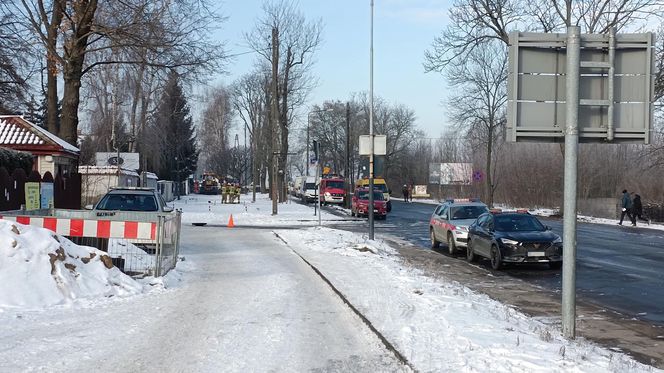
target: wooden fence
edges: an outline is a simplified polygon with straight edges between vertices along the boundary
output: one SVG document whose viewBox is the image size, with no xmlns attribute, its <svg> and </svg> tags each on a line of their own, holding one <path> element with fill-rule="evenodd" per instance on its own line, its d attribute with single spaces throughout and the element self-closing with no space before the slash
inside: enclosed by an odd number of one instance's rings
<svg viewBox="0 0 664 373">
<path fill-rule="evenodd" d="M 0 167 L 0 211 L 16 210 L 24 206 L 28 209 L 48 208 L 52 207 L 66 209 L 81 209 L 81 174 L 72 174 L 65 176 L 59 174 L 54 178 L 50 172 L 46 172 L 43 177 L 36 171 L 32 171 L 28 176 L 23 169 L 18 168 L 10 175 L 4 167 Z"/>
</svg>

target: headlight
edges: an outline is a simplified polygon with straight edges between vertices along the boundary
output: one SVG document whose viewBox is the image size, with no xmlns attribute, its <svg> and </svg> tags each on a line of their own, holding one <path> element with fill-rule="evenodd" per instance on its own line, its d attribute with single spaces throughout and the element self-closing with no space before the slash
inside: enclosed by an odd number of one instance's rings
<svg viewBox="0 0 664 373">
<path fill-rule="evenodd" d="M 518 245 L 519 243 L 519 242 L 514 240 L 503 238 L 500 239 L 500 240 L 503 244 L 510 245 Z"/>
<path fill-rule="evenodd" d="M 461 231 L 468 231 L 468 227 L 464 226 L 456 226 L 456 230 Z"/>
<path fill-rule="evenodd" d="M 326 192 L 323 194 L 327 197 L 330 197 L 331 196 L 330 192 Z"/>
<path fill-rule="evenodd" d="M 558 236 L 553 242 L 555 244 L 559 244 L 559 243 L 561 244 L 563 242 L 561 238 L 561 237 Z"/>
</svg>

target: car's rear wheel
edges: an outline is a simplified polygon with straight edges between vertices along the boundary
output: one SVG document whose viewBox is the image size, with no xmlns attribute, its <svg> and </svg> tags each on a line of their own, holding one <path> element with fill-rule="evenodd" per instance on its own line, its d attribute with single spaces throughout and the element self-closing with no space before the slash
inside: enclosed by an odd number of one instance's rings
<svg viewBox="0 0 664 373">
<path fill-rule="evenodd" d="M 550 269 L 555 269 L 553 270 L 561 269 L 562 267 L 563 262 L 561 261 L 557 261 L 559 262 L 549 262 L 549 264 L 548 264 Z"/>
<path fill-rule="evenodd" d="M 453 233 L 448 233 L 447 240 L 448 251 L 450 255 L 455 255 L 457 252 L 458 251 L 456 246 L 454 238 L 452 234 Z"/>
<path fill-rule="evenodd" d="M 440 242 L 436 239 L 435 234 L 433 228 L 430 228 L 430 234 L 431 244 L 431 248 L 435 248 L 439 247 Z"/>
<path fill-rule="evenodd" d="M 475 262 L 479 259 L 477 255 L 475 255 L 472 244 L 472 242 L 469 238 L 467 245 L 466 258 L 468 262 Z"/>
<path fill-rule="evenodd" d="M 500 270 L 502 267 L 502 259 L 500 251 L 497 246 L 492 246 L 491 251 L 491 265 L 494 270 Z"/>
</svg>

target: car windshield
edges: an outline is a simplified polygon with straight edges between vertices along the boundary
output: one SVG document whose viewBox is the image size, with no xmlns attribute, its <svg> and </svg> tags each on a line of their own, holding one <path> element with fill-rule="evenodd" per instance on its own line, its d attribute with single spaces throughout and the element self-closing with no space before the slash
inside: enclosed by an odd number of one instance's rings
<svg viewBox="0 0 664 373">
<path fill-rule="evenodd" d="M 307 190 L 312 189 L 316 189 L 316 184 L 314 183 L 305 183 L 305 189 Z"/>
<path fill-rule="evenodd" d="M 369 195 L 368 191 L 358 191 L 358 198 L 362 200 L 368 200 L 369 196 Z M 384 200 L 384 197 L 381 191 L 375 191 L 374 194 L 374 200 L 376 201 L 380 201 Z"/>
<path fill-rule="evenodd" d="M 470 219 L 474 219 L 478 218 L 482 214 L 488 212 L 488 208 L 486 206 L 478 205 L 469 205 L 467 206 L 460 206 L 451 208 L 451 219 L 454 220 Z"/>
<path fill-rule="evenodd" d="M 327 181 L 326 184 L 326 188 L 344 189 L 344 185 L 343 181 Z"/>
<path fill-rule="evenodd" d="M 137 194 L 108 194 L 101 200 L 97 206 L 97 210 L 109 210 L 132 211 L 158 211 L 156 200 L 153 195 Z"/>
<path fill-rule="evenodd" d="M 523 214 L 521 215 L 499 215 L 495 216 L 494 230 L 499 231 L 508 232 L 529 231 L 545 231 L 546 229 L 537 218 L 530 215 Z"/>
</svg>

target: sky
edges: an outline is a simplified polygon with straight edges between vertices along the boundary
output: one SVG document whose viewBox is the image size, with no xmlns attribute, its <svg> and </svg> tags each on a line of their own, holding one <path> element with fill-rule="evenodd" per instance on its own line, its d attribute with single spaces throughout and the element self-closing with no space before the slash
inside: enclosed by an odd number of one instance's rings
<svg viewBox="0 0 664 373">
<path fill-rule="evenodd" d="M 447 91 L 444 77 L 438 73 L 425 73 L 423 66 L 425 50 L 429 48 L 435 36 L 441 32 L 447 20 L 447 2 L 432 0 L 376 0 L 374 6 L 374 94 L 392 103 L 403 104 L 415 111 L 417 128 L 424 130 L 428 137 L 437 137 L 444 131 L 445 119 L 445 110 L 442 103 Z M 323 23 L 323 41 L 315 55 L 314 74 L 319 78 L 319 85 L 311 92 L 308 107 L 330 100 L 347 101 L 355 92 L 370 91 L 370 0 L 340 0 L 334 1 L 298 0 L 299 7 L 308 21 L 321 19 Z M 235 79 L 251 71 L 257 56 L 250 50 L 242 35 L 252 30 L 257 18 L 262 15 L 262 0 L 228 0 L 222 6 L 222 13 L 228 18 L 218 33 L 219 37 L 226 42 L 228 55 L 247 53 L 236 57 L 227 66 L 228 73 L 216 76 L 214 84 L 229 84 Z"/>
<path fill-rule="evenodd" d="M 212 204 L 208 195 L 186 195 L 174 206 L 183 210 L 182 245 L 177 267 L 162 278 L 131 279 L 116 268 L 107 269 L 100 259 L 104 253 L 90 247 L 79 246 L 44 229 L 0 218 L 0 371 L 35 371 L 58 372 L 98 371 L 111 372 L 142 371 L 400 371 L 376 337 L 381 336 L 407 361 L 413 371 L 516 372 L 662 372 L 637 362 L 616 347 L 602 347 L 586 339 L 566 340 L 561 336 L 559 316 L 532 317 L 466 287 L 443 274 L 434 277 L 404 263 L 389 242 L 395 242 L 395 236 L 368 240 L 367 235 L 332 229 L 324 225 L 338 223 L 339 217 L 323 212 L 323 227 L 318 227 L 310 206 L 294 203 L 279 204 L 279 215 L 271 215 L 271 201 L 262 193 L 253 204 Z M 193 227 L 191 222 L 224 223 L 232 213 L 239 228 Z M 331 362 L 361 364 L 354 369 L 324 365 Z M 49 255 L 55 255 L 56 250 L 65 250 L 52 264 Z M 259 225 L 268 225 L 271 229 L 255 229 Z"/>
</svg>

